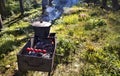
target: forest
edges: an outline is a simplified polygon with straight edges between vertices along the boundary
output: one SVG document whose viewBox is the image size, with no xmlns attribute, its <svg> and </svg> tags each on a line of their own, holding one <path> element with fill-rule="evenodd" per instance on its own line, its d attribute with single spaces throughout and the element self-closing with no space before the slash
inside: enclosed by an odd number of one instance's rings
<svg viewBox="0 0 120 76">
<path fill-rule="evenodd" d="M 120 76 L 120 0 L 0 0 L 0 76 Z M 55 33 L 56 37 L 55 58 L 53 55 L 54 62 L 53 69 L 50 75 L 46 72 L 34 70 L 28 70 L 24 72 L 21 72 L 19 68 L 18 61 L 18 54 L 35 33 L 33 32 L 35 31 L 32 26 L 32 23 L 38 20 L 40 23 L 41 21 L 41 17 L 45 19 L 42 19 L 42 20 L 52 24 L 50 28 L 50 33 Z M 30 61 L 34 61 L 31 58 Z M 44 7 L 44 2 L 46 6 Z M 49 14 L 49 11 L 53 11 L 51 12 Z M 49 17 L 49 19 L 47 18 L 45 17 Z M 45 12 L 48 11 L 47 13 Z"/>
</svg>

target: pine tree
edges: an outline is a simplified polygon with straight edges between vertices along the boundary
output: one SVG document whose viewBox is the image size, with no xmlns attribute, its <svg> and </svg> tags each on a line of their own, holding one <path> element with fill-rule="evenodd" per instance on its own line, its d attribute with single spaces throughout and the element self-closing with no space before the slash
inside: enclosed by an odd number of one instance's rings
<svg viewBox="0 0 120 76">
<path fill-rule="evenodd" d="M 2 19 L 0 14 L 0 32 L 1 30 L 3 25 L 2 24 Z"/>
<path fill-rule="evenodd" d="M 5 0 L 0 0 L 0 13 L 2 16 L 2 18 L 5 18 L 6 16 L 6 9 L 5 4 Z"/>
</svg>

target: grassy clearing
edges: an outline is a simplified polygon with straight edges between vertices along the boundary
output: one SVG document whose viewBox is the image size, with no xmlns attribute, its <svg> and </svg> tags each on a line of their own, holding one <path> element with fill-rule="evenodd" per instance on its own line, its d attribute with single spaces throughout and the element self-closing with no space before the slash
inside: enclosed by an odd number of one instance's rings
<svg viewBox="0 0 120 76">
<path fill-rule="evenodd" d="M 64 55 L 63 56 L 62 58 L 58 57 L 55 58 L 55 63 L 57 63 L 56 69 L 55 70 L 53 76 L 84 76 L 82 75 L 89 76 L 119 76 L 120 74 L 120 34 L 118 29 L 120 29 L 119 24 L 120 20 L 119 11 L 117 12 L 107 11 L 103 10 L 98 7 L 88 7 L 84 8 L 76 6 L 71 9 L 72 13 L 65 13 L 61 19 L 57 20 L 51 29 L 51 32 L 56 32 L 57 34 L 57 41 L 58 41 L 56 53 Z M 25 33 L 27 32 L 28 35 L 32 35 L 34 33 L 29 25 L 28 21 L 27 23 L 25 18 L 13 24 L 9 27 L 5 27 L 3 32 L 0 33 L 1 38 L 0 39 L 1 40 L 0 47 L 1 48 L 0 55 L 0 74 L 4 76 L 9 75 L 13 75 L 17 69 L 16 55 L 18 52 L 26 42 L 28 37 Z M 35 71 L 29 71 L 26 76 L 43 76 L 43 75 L 47 76 L 47 73 L 39 72 Z M 39 10 L 37 14 L 34 14 L 27 17 L 26 18 L 31 18 L 31 19 L 37 16 L 38 16 Z"/>
<path fill-rule="evenodd" d="M 66 57 L 68 58 L 67 62 L 73 62 L 67 65 L 69 66 L 65 67 L 71 69 L 73 69 L 73 67 L 71 68 L 70 65 L 73 66 L 75 66 L 71 64 L 73 64 L 76 62 L 75 60 L 79 59 L 77 65 L 78 65 L 80 69 L 77 69 L 77 73 L 76 71 L 72 71 L 72 72 L 69 70 L 69 74 L 67 74 L 67 72 L 68 70 L 65 69 L 63 74 L 60 75 L 65 76 L 79 76 L 88 75 L 92 76 L 101 75 L 116 75 L 114 76 L 120 75 L 120 67 L 119 54 L 120 44 L 119 39 L 120 41 L 120 35 L 118 30 L 115 30 L 115 28 L 119 28 L 119 16 L 117 12 L 113 13 L 115 12 L 110 11 L 108 12 L 99 8 L 95 8 L 91 7 L 93 8 L 87 10 L 83 12 L 77 12 L 78 20 L 75 24 L 69 23 L 71 24 L 62 24 L 62 29 L 60 28 L 55 31 L 57 31 L 58 39 L 61 38 L 63 38 L 61 45 L 59 43 L 61 43 L 61 42 L 58 42 L 59 47 L 58 45 L 57 52 L 60 53 L 64 53 L 64 55 L 66 51 L 65 49 L 67 48 L 67 54 L 70 54 Z M 69 47 L 64 47 L 67 39 L 68 42 L 67 45 Z M 68 45 L 68 44 L 73 44 L 71 50 Z M 67 16 L 65 19 L 63 16 L 64 21 L 66 20 L 67 22 Z M 63 63 L 66 58 L 63 58 Z M 58 22 L 58 28 L 61 23 L 59 24 Z M 110 21 L 114 19 L 115 21 Z M 57 75 L 55 71 L 55 76 Z M 60 66 L 64 66 L 64 64 Z M 70 16 L 74 15 L 72 14 L 73 15 L 68 15 Z M 64 36 L 61 35 L 65 34 L 64 35 Z M 55 28 L 57 27 L 56 25 Z M 59 20 L 57 21 L 59 22 Z M 109 23 L 111 22 L 111 24 Z M 60 21 L 61 22 L 61 19 Z M 72 51 L 73 50 L 75 51 Z M 70 51 L 72 52 L 69 52 Z"/>
</svg>

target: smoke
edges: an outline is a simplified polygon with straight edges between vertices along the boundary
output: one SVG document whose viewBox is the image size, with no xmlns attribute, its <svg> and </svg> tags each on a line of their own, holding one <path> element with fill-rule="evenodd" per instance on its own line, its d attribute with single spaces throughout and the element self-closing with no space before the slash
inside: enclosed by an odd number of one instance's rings
<svg viewBox="0 0 120 76">
<path fill-rule="evenodd" d="M 79 2 L 79 0 L 53 0 L 52 3 L 53 6 L 48 6 L 45 11 L 45 12 L 42 17 L 43 22 L 44 21 L 51 22 L 55 20 L 56 19 L 61 18 L 59 17 L 63 14 L 64 10 L 64 7 L 71 7 Z"/>
<path fill-rule="evenodd" d="M 70 7 L 78 3 L 79 0 L 53 0 L 53 4 L 58 7 L 64 8 L 65 7 Z"/>
</svg>

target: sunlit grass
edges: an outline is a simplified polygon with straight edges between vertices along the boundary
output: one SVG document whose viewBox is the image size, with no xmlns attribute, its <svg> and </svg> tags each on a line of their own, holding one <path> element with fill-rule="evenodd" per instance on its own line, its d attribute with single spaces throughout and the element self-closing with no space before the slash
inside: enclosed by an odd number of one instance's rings
<svg viewBox="0 0 120 76">
<path fill-rule="evenodd" d="M 78 23 L 78 15 L 76 14 L 72 14 L 74 15 L 64 16 L 62 20 L 63 24 L 69 25 L 70 24 L 74 24 Z"/>
<path fill-rule="evenodd" d="M 88 10 L 82 7 L 72 6 L 74 7 L 68 8 L 64 8 L 64 15 L 77 14 L 81 12 L 84 12 Z"/>
<path fill-rule="evenodd" d="M 90 20 L 86 21 L 85 28 L 87 30 L 91 30 L 97 27 L 100 27 L 106 25 L 106 23 L 103 19 L 93 18 L 94 19 L 91 18 Z"/>
</svg>

